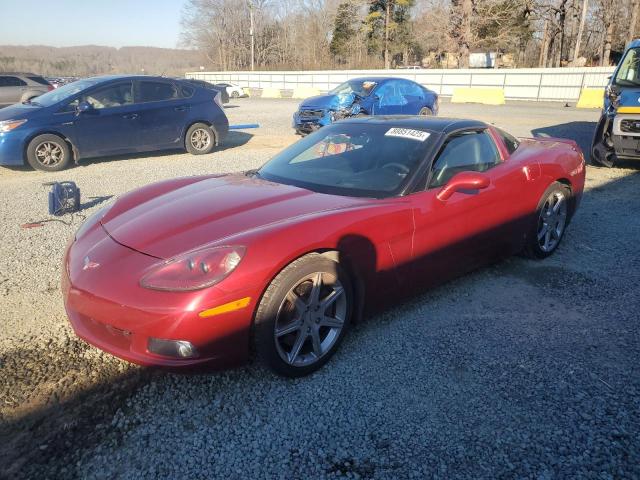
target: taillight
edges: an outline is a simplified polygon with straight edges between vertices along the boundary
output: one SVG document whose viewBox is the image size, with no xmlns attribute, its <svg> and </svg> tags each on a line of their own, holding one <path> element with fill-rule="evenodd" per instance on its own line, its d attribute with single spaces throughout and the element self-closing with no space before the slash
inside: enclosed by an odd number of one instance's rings
<svg viewBox="0 0 640 480">
<path fill-rule="evenodd" d="M 50 91 L 54 90 L 54 89 L 53 85 L 49 84 L 47 87 L 47 90 Z"/>
</svg>

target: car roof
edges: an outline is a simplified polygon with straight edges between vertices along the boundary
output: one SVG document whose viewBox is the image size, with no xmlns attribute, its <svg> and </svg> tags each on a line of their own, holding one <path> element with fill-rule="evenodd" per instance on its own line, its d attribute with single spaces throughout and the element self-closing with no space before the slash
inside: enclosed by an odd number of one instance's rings
<svg viewBox="0 0 640 480">
<path fill-rule="evenodd" d="M 166 80 L 170 81 L 177 80 L 185 80 L 183 79 L 176 79 L 168 77 L 160 76 L 145 75 L 117 74 L 112 75 L 104 75 L 100 76 L 88 77 L 84 78 L 84 79 L 96 81 L 103 82 L 114 80 L 118 80 L 129 79 L 133 80 L 137 79 L 156 80 Z"/>
<path fill-rule="evenodd" d="M 383 83 L 392 80 L 404 80 L 416 83 L 414 81 L 406 78 L 400 77 L 386 77 L 376 76 L 372 76 L 370 77 L 363 77 L 351 78 L 347 81 L 357 80 L 355 81 L 372 81 L 378 83 Z"/>
<path fill-rule="evenodd" d="M 380 124 L 408 128 L 418 128 L 446 134 L 462 129 L 487 128 L 488 125 L 484 122 L 476 120 L 426 116 L 367 116 L 365 117 L 350 118 L 341 121 L 340 123 L 357 123 Z"/>
</svg>

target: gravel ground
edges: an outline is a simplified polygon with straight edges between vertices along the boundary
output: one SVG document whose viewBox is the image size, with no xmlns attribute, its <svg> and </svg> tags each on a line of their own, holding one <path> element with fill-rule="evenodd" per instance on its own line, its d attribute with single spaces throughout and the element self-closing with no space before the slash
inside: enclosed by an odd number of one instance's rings
<svg viewBox="0 0 640 480">
<path fill-rule="evenodd" d="M 557 254 L 541 263 L 515 258 L 468 275 L 367 319 L 352 331 L 333 360 L 317 374 L 295 381 L 278 378 L 256 365 L 216 374 L 191 376 L 146 370 L 117 360 L 76 339 L 66 321 L 59 291 L 59 264 L 66 241 L 81 221 L 81 215 L 26 230 L 19 225 L 46 217 L 46 180 L 74 180 L 82 189 L 85 216 L 116 195 L 156 180 L 177 176 L 255 168 L 292 140 L 290 120 L 296 101 L 240 99 L 227 109 L 231 123 L 260 122 L 261 129 L 232 133 L 223 150 L 200 158 L 178 153 L 101 159 L 58 174 L 0 169 L 2 238 L 0 251 L 0 477 L 13 478 L 517 478 L 640 478 L 640 287 L 640 260 L 637 243 L 640 233 L 640 164 L 613 169 L 588 168 L 585 198 Z M 441 115 L 477 118 L 492 122 L 519 136 L 569 136 L 587 148 L 597 113 L 554 105 L 517 103 L 500 107 L 442 104 Z"/>
</svg>

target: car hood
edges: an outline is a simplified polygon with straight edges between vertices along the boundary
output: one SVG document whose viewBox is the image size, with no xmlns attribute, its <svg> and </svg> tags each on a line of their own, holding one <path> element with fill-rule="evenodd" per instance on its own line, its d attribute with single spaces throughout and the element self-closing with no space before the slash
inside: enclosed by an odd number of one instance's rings
<svg viewBox="0 0 640 480">
<path fill-rule="evenodd" d="M 0 121 L 22 119 L 32 117 L 44 108 L 36 106 L 27 104 L 21 104 L 19 103 L 0 109 Z"/>
<path fill-rule="evenodd" d="M 364 203 L 364 199 L 323 194 L 288 185 L 278 184 L 240 174 L 218 177 L 194 177 L 152 185 L 126 195 L 116 202 L 101 221 L 108 234 L 120 244 L 155 257 L 167 259 L 202 246 L 220 241 L 227 237 L 270 225 L 292 221 L 298 217 L 323 211 L 344 208 Z"/>
<path fill-rule="evenodd" d="M 355 94 L 342 94 L 340 95 L 322 95 L 306 98 L 300 105 L 300 107 L 308 107 L 334 109 L 343 108 L 351 106 L 355 100 Z"/>
</svg>

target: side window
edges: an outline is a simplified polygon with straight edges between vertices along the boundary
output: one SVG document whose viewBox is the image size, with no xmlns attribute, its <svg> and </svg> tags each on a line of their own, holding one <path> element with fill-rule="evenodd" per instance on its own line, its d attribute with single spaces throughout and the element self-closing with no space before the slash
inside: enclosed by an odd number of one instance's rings
<svg viewBox="0 0 640 480">
<path fill-rule="evenodd" d="M 70 111 L 76 108 L 79 103 L 84 101 L 90 104 L 94 109 L 103 109 L 133 104 L 132 87 L 132 83 L 120 83 L 122 84 L 111 85 L 103 87 L 87 92 L 68 104 L 64 111 Z"/>
<path fill-rule="evenodd" d="M 192 97 L 196 89 L 192 86 L 186 85 L 181 85 L 180 89 L 182 98 L 188 98 Z"/>
<path fill-rule="evenodd" d="M 504 143 L 510 155 L 517 150 L 520 144 L 519 140 L 512 136 L 506 132 L 500 129 L 496 128 L 497 132 Z"/>
<path fill-rule="evenodd" d="M 148 81 L 140 81 L 138 84 L 138 89 L 136 99 L 136 103 L 141 103 L 170 100 L 179 98 L 179 93 L 177 87 L 173 84 L 164 82 Z"/>
<path fill-rule="evenodd" d="M 388 81 L 377 89 L 375 92 L 379 99 L 379 106 L 401 105 L 405 104 L 406 100 L 401 95 L 398 91 L 398 81 L 392 80 L 393 81 Z"/>
<path fill-rule="evenodd" d="M 406 81 L 402 81 L 400 84 L 400 93 L 405 96 L 412 97 L 423 97 L 424 95 L 422 89 L 417 84 L 410 82 Z"/>
<path fill-rule="evenodd" d="M 485 171 L 500 163 L 500 156 L 492 137 L 485 131 L 479 132 L 466 132 L 448 139 L 435 161 L 429 188 L 444 186 L 455 174 L 465 171 Z"/>
<path fill-rule="evenodd" d="M 19 78 L 11 76 L 1 76 L 0 79 L 0 86 L 7 87 L 9 87 L 24 86 L 28 84 Z"/>
</svg>

